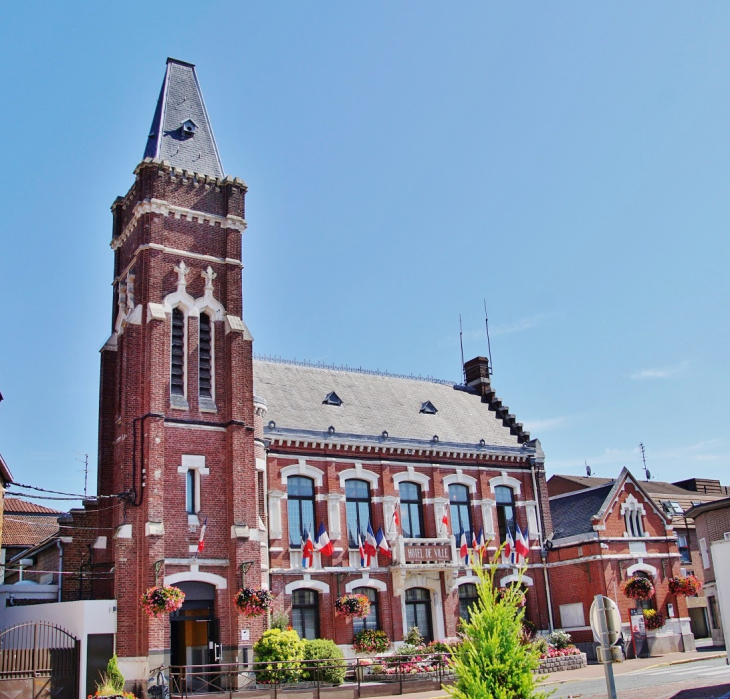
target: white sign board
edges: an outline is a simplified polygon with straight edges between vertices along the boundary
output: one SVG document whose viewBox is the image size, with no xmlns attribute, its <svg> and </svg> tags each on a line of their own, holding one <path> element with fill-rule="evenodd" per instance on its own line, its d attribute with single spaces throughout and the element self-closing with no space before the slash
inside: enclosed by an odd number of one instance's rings
<svg viewBox="0 0 730 699">
<path fill-rule="evenodd" d="M 601 638 L 601 634 L 604 624 L 599 616 L 605 615 L 605 628 L 608 632 L 607 644 L 611 646 L 618 642 L 621 632 L 621 620 L 619 611 L 615 601 L 605 596 L 601 596 L 603 610 L 598 605 L 596 600 L 592 603 L 589 614 L 591 627 L 593 632 L 594 638 L 598 643 L 603 643 L 604 639 Z"/>
<path fill-rule="evenodd" d="M 719 540 L 711 543 L 711 551 L 717 591 L 717 598 L 726 645 L 726 649 L 730 648 L 728 644 L 730 641 L 730 540 Z"/>
</svg>

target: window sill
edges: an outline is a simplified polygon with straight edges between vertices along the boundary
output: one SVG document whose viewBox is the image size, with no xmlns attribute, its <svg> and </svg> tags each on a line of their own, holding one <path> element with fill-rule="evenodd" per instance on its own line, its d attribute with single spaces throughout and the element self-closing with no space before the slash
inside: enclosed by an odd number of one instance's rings
<svg viewBox="0 0 730 699">
<path fill-rule="evenodd" d="M 170 405 L 171 409 L 184 410 L 189 410 L 189 404 L 185 396 L 170 394 Z"/>
<path fill-rule="evenodd" d="M 189 525 L 198 525 L 200 524 L 199 519 L 197 514 L 188 514 L 187 516 Z"/>
<path fill-rule="evenodd" d="M 211 413 L 217 413 L 218 411 L 217 407 L 214 401 L 209 398 L 205 398 L 201 397 L 199 400 L 199 408 L 200 412 Z"/>
</svg>

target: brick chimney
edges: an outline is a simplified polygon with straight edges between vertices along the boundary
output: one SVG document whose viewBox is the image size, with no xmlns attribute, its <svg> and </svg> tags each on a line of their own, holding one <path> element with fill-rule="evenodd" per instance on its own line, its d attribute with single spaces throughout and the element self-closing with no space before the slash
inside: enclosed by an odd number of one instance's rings
<svg viewBox="0 0 730 699">
<path fill-rule="evenodd" d="M 475 389 L 483 396 L 487 398 L 494 395 L 494 391 L 491 386 L 489 375 L 489 362 L 487 358 L 479 356 L 464 363 L 465 380 L 467 385 Z"/>
</svg>

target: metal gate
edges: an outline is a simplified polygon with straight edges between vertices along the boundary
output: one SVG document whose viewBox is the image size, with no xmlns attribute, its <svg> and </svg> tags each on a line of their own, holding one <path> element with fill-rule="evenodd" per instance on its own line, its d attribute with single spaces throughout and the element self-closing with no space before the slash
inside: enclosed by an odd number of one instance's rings
<svg viewBox="0 0 730 699">
<path fill-rule="evenodd" d="M 77 699 L 79 683 L 79 662 L 80 658 L 79 641 L 60 626 L 41 621 L 19 624 L 0 632 L 0 699 Z"/>
</svg>

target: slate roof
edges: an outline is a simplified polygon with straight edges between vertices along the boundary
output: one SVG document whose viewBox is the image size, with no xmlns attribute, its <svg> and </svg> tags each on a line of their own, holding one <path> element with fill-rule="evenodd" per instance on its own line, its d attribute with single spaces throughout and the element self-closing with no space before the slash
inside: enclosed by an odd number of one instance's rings
<svg viewBox="0 0 730 699">
<path fill-rule="evenodd" d="M 171 166 L 214 177 L 224 177 L 224 172 L 196 73 L 194 65 L 168 57 L 166 71 L 144 154 L 144 156 L 168 161 Z M 196 126 L 194 135 L 186 137 L 182 131 L 182 124 L 188 120 L 192 120 Z"/>
<path fill-rule="evenodd" d="M 550 499 L 550 508 L 556 540 L 568 537 L 593 532 L 593 526 L 592 517 L 598 513 L 614 486 L 614 481 L 610 481 L 604 485 L 588 490 L 581 490 L 567 495 L 557 496 Z"/>
<path fill-rule="evenodd" d="M 429 441 L 437 434 L 440 443 L 454 443 L 476 445 L 483 439 L 488 446 L 521 448 L 518 439 L 476 394 L 434 381 L 407 378 L 276 362 L 256 358 L 254 362 L 254 388 L 256 396 L 265 400 L 268 408 L 267 421 L 273 420 L 278 428 L 326 432 L 332 425 L 338 434 L 378 436 L 385 430 L 390 437 Z M 323 405 L 326 396 L 333 390 L 342 401 L 342 406 Z M 424 401 L 431 401 L 437 410 L 437 414 L 426 414 L 420 411 Z"/>
</svg>

